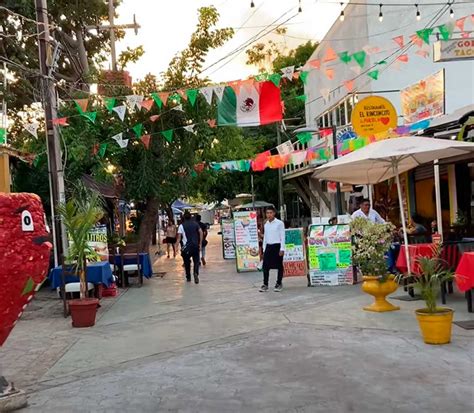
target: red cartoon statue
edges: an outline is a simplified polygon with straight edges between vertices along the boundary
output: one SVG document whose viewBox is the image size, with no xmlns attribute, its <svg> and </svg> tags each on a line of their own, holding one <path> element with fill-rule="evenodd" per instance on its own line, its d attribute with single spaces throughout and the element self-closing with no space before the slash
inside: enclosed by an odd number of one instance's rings
<svg viewBox="0 0 474 413">
<path fill-rule="evenodd" d="M 47 274 L 50 256 L 51 244 L 41 200 L 37 195 L 26 193 L 0 193 L 0 347 L 4 343 L 12 329 L 36 291 L 44 280 Z M 6 381 L 0 376 L 0 394 L 6 391 Z"/>
</svg>

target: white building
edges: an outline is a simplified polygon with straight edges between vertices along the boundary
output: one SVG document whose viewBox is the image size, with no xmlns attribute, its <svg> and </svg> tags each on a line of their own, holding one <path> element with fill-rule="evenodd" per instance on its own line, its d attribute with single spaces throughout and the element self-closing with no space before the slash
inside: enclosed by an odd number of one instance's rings
<svg viewBox="0 0 474 413">
<path fill-rule="evenodd" d="M 474 37 L 474 20 L 471 16 L 474 12 L 474 3 L 449 4 L 430 0 L 421 0 L 411 6 L 396 6 L 396 0 L 385 0 L 380 8 L 378 1 L 365 4 L 350 1 L 343 10 L 344 20 L 337 19 L 305 66 L 309 73 L 305 87 L 306 101 L 306 127 L 315 130 L 335 125 L 339 128 L 349 127 L 352 108 L 357 101 L 368 95 L 377 95 L 387 98 L 395 107 L 399 116 L 397 125 L 403 125 L 405 121 L 402 115 L 401 90 L 444 69 L 445 114 L 449 114 L 474 103 L 474 60 L 453 61 L 441 63 L 433 62 L 433 44 L 440 38 L 438 26 L 445 24 L 454 29 L 452 38 L 461 38 L 461 18 L 466 16 L 464 23 L 465 36 Z M 295 187 L 302 198 L 310 202 L 313 215 L 336 215 L 334 195 L 326 192 L 311 176 L 314 164 L 298 168 L 288 167 L 284 173 L 284 179 Z M 430 44 L 417 45 L 412 43 L 411 36 L 426 28 L 433 28 L 430 38 Z M 363 49 L 367 54 L 363 68 L 355 61 L 353 54 Z M 316 133 L 309 147 L 318 142 L 329 146 L 330 142 L 320 142 Z M 374 80 L 366 74 L 378 69 L 378 79 Z M 348 63 L 344 63 L 340 58 L 341 54 L 352 57 Z M 404 47 L 400 47 L 400 36 L 403 36 Z M 452 8 L 455 17 L 449 16 Z M 379 17 L 381 11 L 383 18 L 381 22 Z M 345 193 L 346 202 L 350 196 Z M 420 16 L 417 20 L 417 10 Z"/>
</svg>

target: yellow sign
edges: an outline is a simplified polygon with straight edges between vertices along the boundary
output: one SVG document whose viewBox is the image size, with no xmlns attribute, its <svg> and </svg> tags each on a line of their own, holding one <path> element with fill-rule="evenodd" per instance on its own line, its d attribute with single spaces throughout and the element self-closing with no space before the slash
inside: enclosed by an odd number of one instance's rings
<svg viewBox="0 0 474 413">
<path fill-rule="evenodd" d="M 397 114 L 393 105 L 385 98 L 378 96 L 370 96 L 363 99 L 356 104 L 352 112 L 351 121 L 353 129 L 359 137 L 368 137 L 382 133 L 387 133 L 389 129 L 393 129 L 397 127 Z"/>
</svg>

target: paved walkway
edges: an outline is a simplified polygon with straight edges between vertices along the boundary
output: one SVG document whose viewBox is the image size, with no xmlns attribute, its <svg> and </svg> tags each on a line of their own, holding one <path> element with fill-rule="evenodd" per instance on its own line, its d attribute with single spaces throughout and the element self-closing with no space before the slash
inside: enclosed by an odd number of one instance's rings
<svg viewBox="0 0 474 413">
<path fill-rule="evenodd" d="M 165 277 L 146 280 L 143 288 L 131 288 L 117 298 L 103 299 L 96 327 L 89 329 L 71 329 L 69 320 L 61 318 L 61 304 L 48 292 L 41 292 L 0 352 L 0 363 L 7 377 L 29 392 L 29 412 L 321 412 L 328 413 L 361 412 L 441 412 L 462 413 L 471 412 L 474 401 L 473 332 L 454 327 L 453 343 L 446 346 L 426 346 L 421 340 L 413 311 L 421 303 L 398 301 L 403 310 L 387 314 L 368 313 L 360 309 L 371 300 L 357 286 L 308 289 L 304 278 L 286 279 L 283 293 L 258 293 L 261 275 L 257 273 L 236 273 L 234 262 L 222 261 L 219 237 L 214 233 L 210 238 L 208 265 L 202 270 L 201 285 L 184 283 L 180 259 L 161 259 L 154 263 L 155 271 L 166 271 Z M 461 297 L 449 301 L 459 319 L 471 319 Z"/>
</svg>

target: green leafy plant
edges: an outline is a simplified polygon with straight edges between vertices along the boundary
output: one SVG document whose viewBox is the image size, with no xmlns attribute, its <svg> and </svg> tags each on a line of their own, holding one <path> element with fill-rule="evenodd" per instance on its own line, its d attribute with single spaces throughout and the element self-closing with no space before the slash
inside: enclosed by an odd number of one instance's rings
<svg viewBox="0 0 474 413">
<path fill-rule="evenodd" d="M 411 275 L 410 280 L 412 281 L 410 286 L 412 286 L 425 302 L 426 306 L 426 312 L 431 313 L 435 313 L 439 311 L 439 309 L 436 305 L 436 301 L 439 296 L 442 283 L 454 280 L 454 273 L 446 268 L 446 263 L 441 257 L 441 246 L 438 244 L 433 244 L 433 257 L 421 257 L 417 259 L 420 275 Z"/>
<path fill-rule="evenodd" d="M 86 297 L 87 293 L 86 272 L 86 263 L 88 258 L 92 258 L 97 255 L 93 249 L 88 245 L 88 234 L 94 227 L 98 221 L 103 215 L 102 202 L 100 196 L 97 192 L 81 188 L 75 191 L 68 201 L 64 204 L 59 205 L 58 211 L 66 228 L 70 241 L 69 249 L 66 261 L 72 265 L 74 270 L 78 274 L 80 281 L 80 295 L 81 299 Z"/>
<path fill-rule="evenodd" d="M 395 227 L 391 223 L 379 224 L 373 223 L 367 219 L 361 218 L 356 218 L 351 223 L 351 233 L 353 237 L 352 256 L 355 263 L 363 275 L 370 276 L 378 276 L 380 281 L 383 282 L 387 280 L 389 276 L 385 256 L 390 247 L 392 239 L 392 234 Z"/>
</svg>

